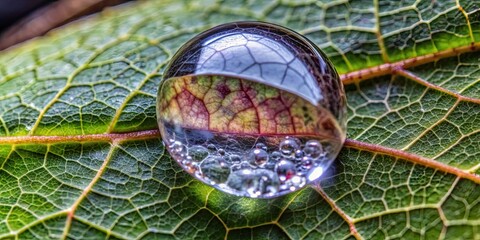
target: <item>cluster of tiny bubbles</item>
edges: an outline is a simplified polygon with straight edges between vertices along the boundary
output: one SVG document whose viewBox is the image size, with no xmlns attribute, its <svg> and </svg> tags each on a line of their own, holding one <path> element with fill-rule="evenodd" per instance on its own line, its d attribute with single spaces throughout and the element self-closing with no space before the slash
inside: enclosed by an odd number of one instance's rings
<svg viewBox="0 0 480 240">
<path fill-rule="evenodd" d="M 228 192 L 251 197 L 264 197 L 275 196 L 284 191 L 290 192 L 303 187 L 307 183 L 317 179 L 323 172 L 323 163 L 328 161 L 326 152 L 319 141 L 305 138 L 301 140 L 294 137 L 285 137 L 275 142 L 276 145 L 267 144 L 258 139 L 246 153 L 242 149 L 239 144 L 246 144 L 232 140 L 226 141 L 225 146 L 206 142 L 191 144 L 173 139 L 169 139 L 168 149 L 174 158 L 189 172 L 205 182 Z"/>
</svg>

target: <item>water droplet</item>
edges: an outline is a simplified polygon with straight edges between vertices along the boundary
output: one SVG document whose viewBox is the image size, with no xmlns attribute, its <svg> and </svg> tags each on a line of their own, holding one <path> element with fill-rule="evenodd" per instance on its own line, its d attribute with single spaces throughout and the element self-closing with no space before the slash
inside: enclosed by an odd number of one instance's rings
<svg viewBox="0 0 480 240">
<path fill-rule="evenodd" d="M 216 148 L 215 144 L 208 144 L 207 147 L 207 149 L 211 151 L 212 152 L 218 151 L 217 150 L 217 146 Z"/>
<path fill-rule="evenodd" d="M 226 155 L 224 154 L 226 153 L 224 149 L 218 149 L 217 153 L 218 152 L 220 155 L 224 156 L 222 155 Z"/>
<path fill-rule="evenodd" d="M 276 151 L 275 151 L 273 152 L 272 152 L 269 159 L 275 162 L 279 161 L 280 160 L 282 156 L 280 152 Z"/>
<path fill-rule="evenodd" d="M 310 169 L 313 165 L 313 161 L 310 157 L 304 156 L 306 157 L 303 157 L 300 163 L 300 168 L 302 169 L 302 172 L 304 172 L 303 170 L 307 170 Z"/>
<path fill-rule="evenodd" d="M 346 100 L 339 76 L 324 55 L 306 39 L 297 33 L 273 24 L 253 22 L 242 22 L 222 25 L 202 33 L 190 41 L 175 54 L 164 71 L 164 78 L 160 84 L 157 100 L 157 120 L 164 144 L 171 155 L 187 172 L 205 183 L 225 192 L 240 196 L 260 198 L 269 198 L 287 194 L 315 181 L 323 175 L 323 170 L 328 168 L 339 152 L 345 138 L 346 120 Z"/>
<path fill-rule="evenodd" d="M 283 182 L 290 179 L 291 178 L 296 174 L 296 167 L 294 163 L 288 160 L 281 160 L 276 166 L 276 171 L 281 182 L 282 181 Z"/>
<path fill-rule="evenodd" d="M 305 153 L 301 150 L 296 150 L 295 153 L 295 158 L 299 160 L 301 160 L 303 158 L 304 154 Z"/>
<path fill-rule="evenodd" d="M 322 146 L 319 141 L 314 140 L 311 140 L 307 141 L 303 149 L 303 151 L 306 155 L 307 156 L 314 158 L 319 158 L 322 153 Z"/>
<path fill-rule="evenodd" d="M 290 156 L 296 152 L 300 147 L 298 143 L 298 140 L 294 138 L 287 138 L 280 143 L 279 149 L 282 153 L 282 154 L 286 156 Z"/>
<path fill-rule="evenodd" d="M 254 146 L 258 149 L 261 149 L 266 151 L 267 150 L 267 146 L 263 143 L 258 143 Z"/>
<path fill-rule="evenodd" d="M 253 164 L 259 166 L 261 166 L 265 164 L 267 162 L 268 158 L 268 154 L 265 150 L 261 149 L 253 149 L 250 153 L 248 157 L 252 165 Z"/>
</svg>

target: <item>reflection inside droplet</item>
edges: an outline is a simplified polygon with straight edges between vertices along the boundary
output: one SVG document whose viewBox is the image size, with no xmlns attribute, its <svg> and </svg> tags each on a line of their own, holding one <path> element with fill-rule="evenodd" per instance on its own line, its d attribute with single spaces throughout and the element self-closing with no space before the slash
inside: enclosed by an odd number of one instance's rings
<svg viewBox="0 0 480 240">
<path fill-rule="evenodd" d="M 159 93 L 164 97 L 159 102 L 159 125 L 163 137 L 168 140 L 167 148 L 177 162 L 201 180 L 224 191 L 247 197 L 272 197 L 294 191 L 321 177 L 324 168 L 328 167 L 342 145 L 341 128 L 335 124 L 333 116 L 323 108 L 313 105 L 302 98 L 288 92 L 250 81 L 233 77 L 214 75 L 195 75 L 165 80 Z M 219 89 L 225 91 L 228 86 L 228 94 L 221 93 Z"/>
</svg>

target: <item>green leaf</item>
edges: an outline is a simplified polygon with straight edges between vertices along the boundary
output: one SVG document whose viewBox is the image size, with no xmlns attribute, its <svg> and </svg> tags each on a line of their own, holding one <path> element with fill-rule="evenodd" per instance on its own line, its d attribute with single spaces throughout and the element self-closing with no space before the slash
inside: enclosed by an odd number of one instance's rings
<svg viewBox="0 0 480 240">
<path fill-rule="evenodd" d="M 480 2 L 467 0 L 451 1 L 391 1 L 375 0 L 321 1 L 240 1 L 210 2 L 152 1 L 127 5 L 78 22 L 0 54 L 0 237 L 11 238 L 216 238 L 246 239 L 283 238 L 339 239 L 350 238 L 381 239 L 385 238 L 460 239 L 480 239 L 480 124 L 480 17 Z M 156 128 L 155 113 L 156 92 L 164 67 L 177 48 L 198 32 L 224 22 L 249 19 L 272 22 L 289 27 L 306 35 L 329 55 L 342 76 L 348 96 L 348 139 L 328 177 L 315 186 L 273 200 L 255 200 L 230 196 L 198 182 L 181 170 L 165 151 Z"/>
</svg>

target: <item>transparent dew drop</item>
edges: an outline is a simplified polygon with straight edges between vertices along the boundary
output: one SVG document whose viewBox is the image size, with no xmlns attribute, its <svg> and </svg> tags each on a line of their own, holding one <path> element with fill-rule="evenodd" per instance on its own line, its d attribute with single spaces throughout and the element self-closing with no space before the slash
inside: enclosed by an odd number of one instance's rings
<svg viewBox="0 0 480 240">
<path fill-rule="evenodd" d="M 208 150 L 212 152 L 218 151 L 217 150 L 217 146 L 216 148 L 215 144 L 208 144 L 207 147 Z"/>
<path fill-rule="evenodd" d="M 284 182 L 292 178 L 296 173 L 296 167 L 294 163 L 288 160 L 281 160 L 281 161 L 277 163 L 275 170 L 276 171 L 281 182 Z"/>
<path fill-rule="evenodd" d="M 218 151 L 217 151 L 220 155 L 224 156 L 226 152 L 225 151 L 224 149 L 218 149 Z"/>
<path fill-rule="evenodd" d="M 295 153 L 295 159 L 300 160 L 303 158 L 304 154 L 305 153 L 301 150 L 296 150 Z"/>
<path fill-rule="evenodd" d="M 267 162 L 263 165 L 263 168 L 271 170 L 274 170 L 278 161 L 282 158 L 282 154 L 280 152 L 276 151 L 273 151 L 268 158 Z"/>
<path fill-rule="evenodd" d="M 265 150 L 261 149 L 253 149 L 250 153 L 248 157 L 250 161 L 251 164 L 259 166 L 263 166 L 268 160 L 268 154 Z"/>
<path fill-rule="evenodd" d="M 279 149 L 283 155 L 288 156 L 294 155 L 296 151 L 300 149 L 300 147 L 298 143 L 298 140 L 294 138 L 287 138 L 280 143 Z"/>
<path fill-rule="evenodd" d="M 263 143 L 257 143 L 255 146 L 255 148 L 265 150 L 266 151 L 267 150 L 267 146 Z"/>
<path fill-rule="evenodd" d="M 282 154 L 280 152 L 276 151 L 275 151 L 273 152 L 272 152 L 269 159 L 273 161 L 273 162 L 277 162 L 278 161 L 282 158 Z"/>
<path fill-rule="evenodd" d="M 264 169 L 273 170 L 274 170 L 276 166 L 276 162 L 271 161 L 267 161 L 263 166 Z"/>
<path fill-rule="evenodd" d="M 295 32 L 273 24 L 254 22 L 238 22 L 219 26 L 200 34 L 185 44 L 171 59 L 163 74 L 157 97 L 157 121 L 164 145 L 174 160 L 186 171 L 199 180 L 220 190 L 234 195 L 255 198 L 273 198 L 293 192 L 323 177 L 340 151 L 345 138 L 346 120 L 346 100 L 341 80 L 332 65 L 322 52 L 306 38 Z"/>
<path fill-rule="evenodd" d="M 313 161 L 311 157 L 310 157 L 304 156 L 306 157 L 303 157 L 300 163 L 300 167 L 302 170 L 303 173 L 305 171 L 303 170 L 308 170 L 313 167 L 314 162 Z"/>
<path fill-rule="evenodd" d="M 224 159 L 220 157 L 211 156 L 207 158 L 200 164 L 200 169 L 202 174 L 208 179 L 213 182 L 218 183 L 224 183 L 228 178 L 230 174 L 230 170 L 229 166 L 225 161 Z"/>
<path fill-rule="evenodd" d="M 307 157 L 308 156 L 314 158 L 319 158 L 322 153 L 323 152 L 321 143 L 315 140 L 311 140 L 307 141 L 303 149 L 303 151 Z"/>
</svg>

